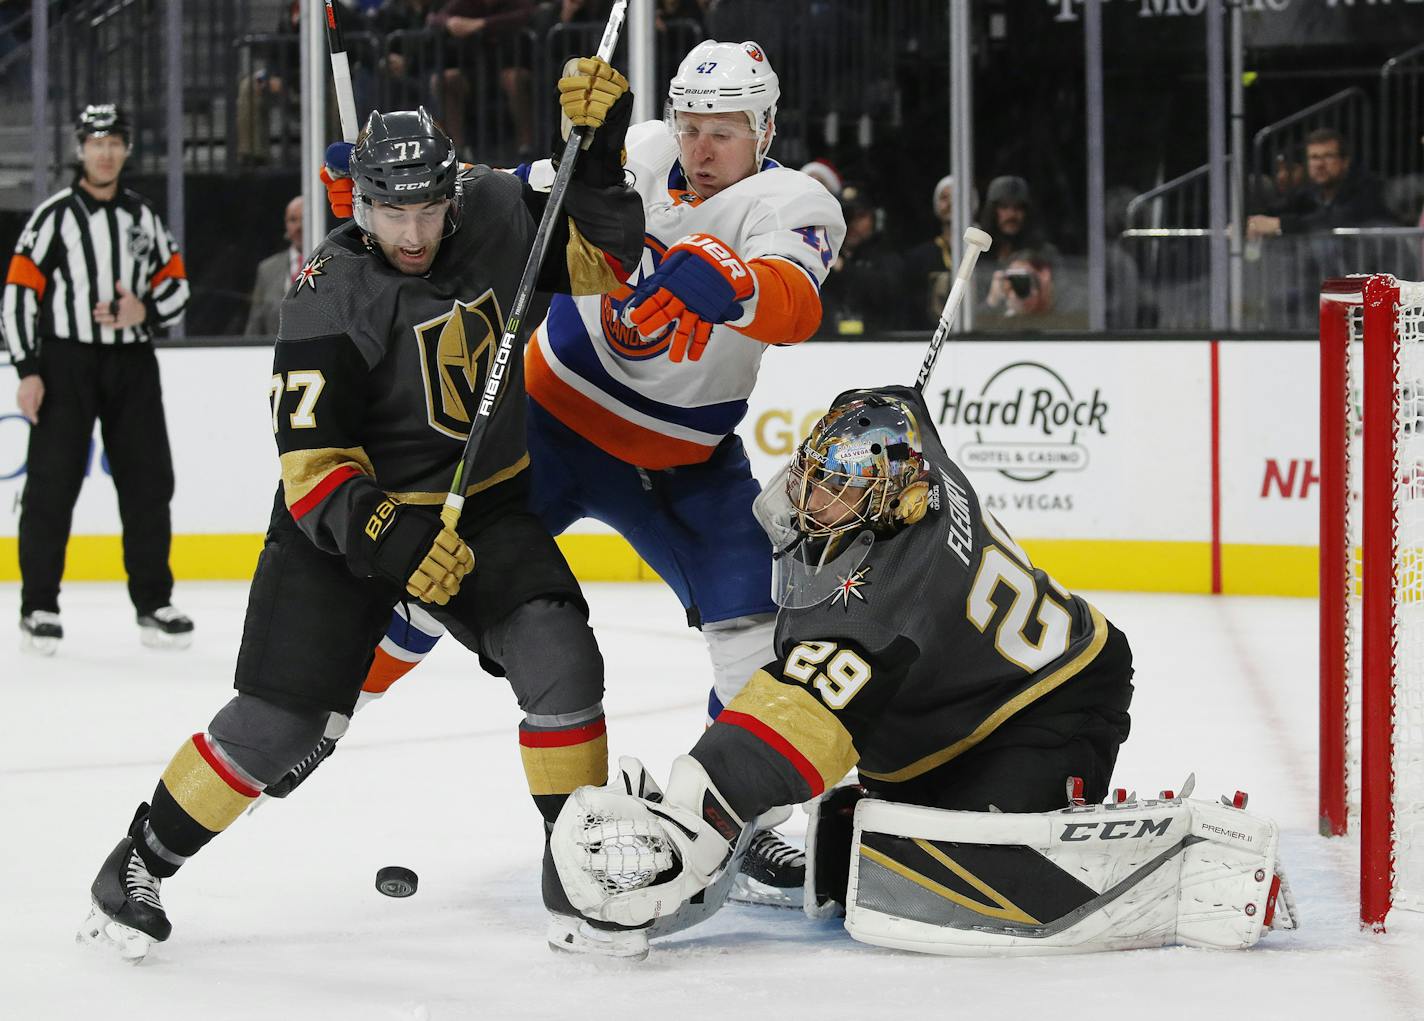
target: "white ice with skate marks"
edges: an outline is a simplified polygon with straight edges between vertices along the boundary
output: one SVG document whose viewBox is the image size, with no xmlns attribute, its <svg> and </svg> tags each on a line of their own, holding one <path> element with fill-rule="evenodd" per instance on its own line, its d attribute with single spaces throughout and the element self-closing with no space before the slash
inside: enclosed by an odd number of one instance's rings
<svg viewBox="0 0 1424 1021">
<path fill-rule="evenodd" d="M 682 1021 L 724 1020 L 729 1013 L 823 1020 L 930 1014 L 973 1019 L 997 1011 L 1095 1020 L 1124 1010 L 1152 1017 L 1404 1019 L 1424 1016 L 1424 916 L 1398 916 L 1387 937 L 1364 936 L 1355 925 L 1355 844 L 1315 836 L 1315 602 L 1306 600 L 1100 594 L 1093 599 L 1131 638 L 1138 670 L 1133 733 L 1119 760 L 1116 782 L 1145 794 L 1176 786 L 1195 769 L 1200 797 L 1248 790 L 1251 810 L 1276 817 L 1283 831 L 1282 857 L 1300 906 L 1301 931 L 1269 934 L 1253 951 L 1225 953 L 1176 948 L 1054 959 L 954 960 L 879 950 L 852 942 L 836 921 L 811 922 L 796 912 L 731 905 L 703 926 L 658 942 L 644 963 L 610 968 L 550 953 L 537 888 L 541 833 L 525 790 L 514 733 L 519 714 L 503 681 L 486 676 L 452 640 L 357 722 L 332 759 L 292 797 L 239 820 L 162 889 L 175 933 L 137 968 L 74 943 L 93 875 L 176 748 L 228 699 L 247 586 L 185 584 L 177 594 L 198 625 L 193 649 L 177 654 L 142 648 L 121 585 L 70 585 L 64 593 L 65 643 L 52 660 L 18 654 L 18 629 L 0 643 L 0 676 L 6 703 L 0 718 L 0 856 L 8 901 L 0 937 L 0 1015 L 8 1019 L 338 1019 L 571 1018 L 671 1011 Z M 589 586 L 594 622 L 607 664 L 611 753 L 640 755 L 658 778 L 699 733 L 710 674 L 702 644 L 665 588 L 637 584 Z M 374 890 L 375 871 L 387 863 L 410 866 L 421 878 L 416 896 L 393 901 Z"/>
</svg>

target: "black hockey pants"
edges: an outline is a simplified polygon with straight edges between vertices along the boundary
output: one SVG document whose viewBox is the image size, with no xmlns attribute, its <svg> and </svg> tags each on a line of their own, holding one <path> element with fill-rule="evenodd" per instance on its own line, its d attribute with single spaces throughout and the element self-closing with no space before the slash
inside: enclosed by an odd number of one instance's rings
<svg viewBox="0 0 1424 1021">
<path fill-rule="evenodd" d="M 21 613 L 58 609 L 58 597 L 75 502 L 87 473 L 101 470 L 98 460 L 91 461 L 91 442 L 96 418 L 101 426 L 103 445 L 117 493 L 122 530 L 123 557 L 130 597 L 138 613 L 150 612 L 170 602 L 173 580 L 169 564 L 171 540 L 170 502 L 174 491 L 173 466 L 163 411 L 157 358 L 149 343 L 107 346 L 60 339 L 46 339 L 41 346 L 41 375 L 46 387 L 37 422 L 31 431 L 18 534 L 19 558 L 22 580 Z"/>
</svg>

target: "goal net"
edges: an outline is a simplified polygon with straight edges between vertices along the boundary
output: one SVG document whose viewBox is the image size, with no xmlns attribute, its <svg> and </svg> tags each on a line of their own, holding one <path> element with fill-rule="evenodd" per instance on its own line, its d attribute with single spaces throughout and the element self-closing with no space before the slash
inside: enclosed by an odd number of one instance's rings
<svg viewBox="0 0 1424 1021">
<path fill-rule="evenodd" d="M 1320 297 L 1321 419 L 1320 610 L 1320 826 L 1325 835 L 1339 835 L 1357 827 L 1360 837 L 1361 924 L 1382 929 L 1391 907 L 1424 910 L 1424 284 L 1398 281 L 1386 274 L 1327 281 Z"/>
</svg>

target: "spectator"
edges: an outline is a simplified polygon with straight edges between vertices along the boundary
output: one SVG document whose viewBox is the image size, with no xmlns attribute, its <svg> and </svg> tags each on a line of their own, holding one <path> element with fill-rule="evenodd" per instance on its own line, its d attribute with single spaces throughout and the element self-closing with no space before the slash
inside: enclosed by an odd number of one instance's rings
<svg viewBox="0 0 1424 1021">
<path fill-rule="evenodd" d="M 5 337 L 20 380 L 16 403 L 31 424 L 18 533 L 21 586 L 20 627 L 27 647 L 53 655 L 63 637 L 58 601 L 74 505 L 85 477 L 97 417 L 117 494 L 128 588 L 145 645 L 187 647 L 193 622 L 170 604 L 174 580 L 169 565 L 173 468 L 163 411 L 158 364 L 151 342 L 155 328 L 178 322 L 188 301 L 189 287 L 181 254 L 149 202 L 118 183 L 131 149 L 132 127 L 125 114 L 112 104 L 87 106 L 75 125 L 80 165 L 72 184 L 44 201 L 31 216 L 19 238 L 0 302 Z"/>
<path fill-rule="evenodd" d="M 287 203 L 284 215 L 285 237 L 289 243 L 287 248 L 264 259 L 259 263 L 250 302 L 250 309 L 244 333 L 275 338 L 279 323 L 279 306 L 289 286 L 295 279 L 303 264 L 303 219 L 304 205 L 302 196 L 298 195 Z"/>
<path fill-rule="evenodd" d="M 820 335 L 853 336 L 898 328 L 903 318 L 901 285 L 902 261 L 879 231 L 879 210 L 854 188 L 845 188 L 842 209 L 846 224 L 846 237 L 822 287 L 823 316 Z"/>
<path fill-rule="evenodd" d="M 987 312 L 976 321 L 976 327 L 987 330 L 1061 330 L 1086 328 L 1086 317 L 1082 309 L 1074 306 L 1071 300 L 1063 301 L 1057 293 L 1055 275 L 1057 259 L 1042 252 L 1026 249 L 1013 255 L 1005 267 L 994 272 L 986 302 Z"/>
<path fill-rule="evenodd" d="M 1016 256 L 1026 251 L 1033 251 L 1043 259 L 1056 264 L 1059 258 L 1059 250 L 1046 238 L 1028 184 L 1023 177 L 1005 175 L 991 179 L 976 225 L 990 233 L 994 241 L 975 271 L 980 281 L 987 275 L 1006 269 Z M 991 318 L 1000 312 L 986 300 L 995 292 L 992 282 L 987 290 L 980 292 L 984 297 L 978 302 L 978 311 L 988 313 Z"/>
<path fill-rule="evenodd" d="M 697 25 L 699 32 L 704 31 L 704 18 L 709 9 L 714 5 L 715 0 L 657 0 L 655 11 L 655 27 L 658 32 L 665 32 L 669 22 L 677 20 L 691 20 Z"/>
<path fill-rule="evenodd" d="M 1057 259 L 1057 248 L 1048 240 L 1041 226 L 1028 184 L 1024 178 L 1016 176 L 999 176 L 991 181 L 976 225 L 990 233 L 993 238 L 993 245 L 986 254 L 991 263 L 1001 270 L 1021 251 L 1032 249 L 1050 259 Z"/>
<path fill-rule="evenodd" d="M 473 162 L 467 118 L 467 105 L 471 90 L 471 74 L 481 73 L 488 67 L 497 68 L 499 86 L 505 97 L 513 123 L 518 157 L 522 159 L 533 155 L 533 117 L 530 86 L 529 55 L 524 47 L 516 45 L 516 35 L 527 25 L 534 11 L 532 0 L 449 0 L 428 20 L 447 40 L 445 65 L 439 80 L 443 122 L 459 150 Z"/>
<path fill-rule="evenodd" d="M 1284 234 L 1291 235 L 1321 232 L 1340 227 L 1392 225 L 1395 221 L 1384 204 L 1380 182 L 1361 166 L 1352 164 L 1344 137 L 1333 128 L 1320 128 L 1306 137 L 1306 184 L 1287 194 L 1270 214 L 1251 215 L 1247 222 L 1248 238 L 1256 239 Z"/>
<path fill-rule="evenodd" d="M 432 88 L 423 79 L 429 60 L 422 61 L 422 45 L 413 34 L 423 32 L 431 12 L 432 0 L 386 0 L 371 18 L 371 28 L 384 39 L 386 51 L 378 65 L 378 78 L 382 88 L 381 109 L 414 109 L 427 104 Z"/>
<path fill-rule="evenodd" d="M 811 177 L 823 186 L 831 195 L 839 200 L 843 191 L 843 180 L 832 164 L 822 158 L 807 163 L 800 168 L 801 172 Z"/>
<path fill-rule="evenodd" d="M 269 39 L 251 44 L 249 52 L 255 59 L 255 67 L 241 76 L 237 84 L 236 113 L 236 149 L 239 165 L 246 167 L 264 166 L 271 161 L 271 121 L 274 111 L 279 111 L 282 117 L 279 132 L 283 139 L 299 134 L 300 96 L 293 85 L 298 77 L 300 56 L 300 29 L 302 5 L 299 0 L 292 0 Z M 354 32 L 360 25 L 344 6 L 338 3 L 335 7 L 337 19 L 344 32 Z M 338 125 L 338 110 L 333 90 L 328 89 L 328 123 Z"/>
<path fill-rule="evenodd" d="M 954 177 L 947 174 L 937 182 L 932 192 L 932 209 L 941 229 L 935 237 L 910 249 L 904 259 L 905 283 L 908 292 L 910 327 L 932 326 L 937 323 L 952 284 L 954 265 L 953 257 L 956 241 L 952 222 Z M 978 205 L 977 192 L 971 192 L 971 205 Z"/>
</svg>

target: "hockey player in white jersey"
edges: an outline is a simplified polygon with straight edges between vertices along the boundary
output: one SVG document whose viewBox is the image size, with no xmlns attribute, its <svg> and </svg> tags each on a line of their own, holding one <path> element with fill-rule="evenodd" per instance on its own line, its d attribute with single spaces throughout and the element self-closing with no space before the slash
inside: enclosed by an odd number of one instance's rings
<svg viewBox="0 0 1424 1021">
<path fill-rule="evenodd" d="M 554 296 L 547 319 L 533 332 L 526 353 L 533 510 L 555 535 L 587 516 L 616 529 L 672 588 L 706 641 L 715 673 L 707 714 L 712 720 L 771 654 L 775 606 L 770 594 L 771 547 L 751 511 L 759 489 L 735 428 L 744 416 L 761 360 L 769 347 L 797 344 L 813 336 L 821 320 L 820 288 L 845 236 L 839 204 L 815 179 L 770 159 L 780 88 L 772 66 L 759 44 L 705 41 L 688 52 L 670 83 L 664 119 L 636 125 L 628 133 L 626 171 L 645 202 L 646 234 L 641 263 L 624 289 L 603 300 Z M 398 608 L 374 657 L 359 707 L 379 696 L 424 658 L 444 630 L 425 614 L 402 615 Z M 766 830 L 746 856 L 740 896 L 798 904 L 804 858 Z M 271 794 L 282 796 L 311 772 L 346 729 L 347 718 L 334 718 L 321 745 Z M 531 734 L 523 755 L 539 755 L 556 736 Z M 581 63 L 561 83 L 561 92 L 588 73 Z M 536 183 L 548 164 L 519 169 Z M 605 754 L 603 741 L 579 742 L 591 754 Z"/>
</svg>

